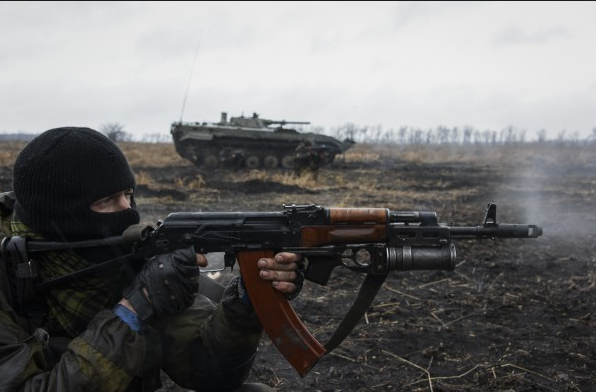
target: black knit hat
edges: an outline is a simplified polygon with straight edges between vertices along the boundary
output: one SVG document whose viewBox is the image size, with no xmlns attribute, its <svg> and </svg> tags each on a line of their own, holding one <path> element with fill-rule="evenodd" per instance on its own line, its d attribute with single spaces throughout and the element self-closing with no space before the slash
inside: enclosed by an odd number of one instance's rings
<svg viewBox="0 0 596 392">
<path fill-rule="evenodd" d="M 139 222 L 139 213 L 133 208 L 111 213 L 101 213 L 90 210 L 90 204 L 106 196 L 135 187 L 134 176 L 126 159 L 117 145 L 103 134 L 88 128 L 64 127 L 49 130 L 36 137 L 23 149 L 17 158 L 14 167 L 13 184 L 17 203 L 15 207 L 18 218 L 28 226 L 47 239 L 69 241 L 99 238 L 121 234 L 129 226 Z"/>
</svg>

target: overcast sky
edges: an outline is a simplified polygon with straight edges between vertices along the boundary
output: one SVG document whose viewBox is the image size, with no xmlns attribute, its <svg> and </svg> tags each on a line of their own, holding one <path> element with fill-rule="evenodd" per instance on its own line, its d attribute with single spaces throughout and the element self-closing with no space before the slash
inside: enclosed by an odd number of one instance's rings
<svg viewBox="0 0 596 392">
<path fill-rule="evenodd" d="M 223 110 L 230 116 L 257 112 L 266 119 L 307 121 L 328 130 L 349 123 L 395 129 L 405 126 L 428 129 L 441 126 L 499 130 L 509 126 L 527 130 L 529 137 L 544 128 L 553 139 L 563 130 L 588 136 L 596 126 L 596 2 L 186 2 L 5 2 L 0 2 L 0 132 L 39 132 L 53 127 L 69 125 L 86 126 L 98 129 L 105 123 L 119 123 L 137 137 L 159 133 L 168 134 L 172 121 L 217 122 Z"/>
</svg>

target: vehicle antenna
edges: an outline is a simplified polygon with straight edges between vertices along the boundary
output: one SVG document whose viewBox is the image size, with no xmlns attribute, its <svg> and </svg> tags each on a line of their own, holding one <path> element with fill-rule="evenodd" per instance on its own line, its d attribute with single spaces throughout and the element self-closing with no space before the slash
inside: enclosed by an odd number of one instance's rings
<svg viewBox="0 0 596 392">
<path fill-rule="evenodd" d="M 194 71 L 196 60 L 198 56 L 200 47 L 204 32 L 205 32 L 205 26 L 203 26 L 203 28 L 199 37 L 196 48 L 190 73 L 186 88 L 186 89 L 183 101 L 181 114 L 180 118 L 180 122 L 182 122 L 183 118 L 183 114 L 184 112 L 187 99 L 188 93 L 191 83 Z"/>
</svg>

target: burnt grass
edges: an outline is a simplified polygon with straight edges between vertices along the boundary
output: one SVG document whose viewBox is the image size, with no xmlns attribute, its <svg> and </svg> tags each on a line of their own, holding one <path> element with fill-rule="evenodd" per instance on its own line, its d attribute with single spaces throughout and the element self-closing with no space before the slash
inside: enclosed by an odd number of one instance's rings
<svg viewBox="0 0 596 392">
<path fill-rule="evenodd" d="M 210 172 L 183 163 L 170 167 L 134 166 L 153 180 L 137 190 L 139 207 L 148 220 L 158 219 L 173 211 L 279 211 L 282 202 L 345 207 L 383 207 L 395 210 L 436 210 L 441 221 L 470 226 L 481 224 L 487 202 L 496 202 L 498 222 L 542 225 L 545 235 L 535 240 L 457 241 L 458 259 L 455 271 L 391 272 L 364 318 L 337 349 L 322 357 L 306 376 L 300 377 L 264 334 L 249 381 L 266 383 L 282 391 L 596 391 L 596 218 L 594 212 L 596 185 L 595 145 L 486 147 L 464 155 L 464 148 L 447 154 L 439 147 L 424 149 L 419 155 L 406 154 L 408 147 L 376 153 L 375 146 L 359 146 L 344 159 L 321 169 L 317 180 L 303 183 L 284 181 L 273 175 L 257 176 L 243 168 L 236 172 L 217 170 Z M 307 327 L 323 343 L 330 336 L 355 297 L 363 277 L 346 269 L 336 269 L 327 287 L 307 282 L 300 296 L 291 303 Z M 162 391 L 183 391 L 165 376 Z M 7 176 L 4 168 L 0 180 Z"/>
</svg>

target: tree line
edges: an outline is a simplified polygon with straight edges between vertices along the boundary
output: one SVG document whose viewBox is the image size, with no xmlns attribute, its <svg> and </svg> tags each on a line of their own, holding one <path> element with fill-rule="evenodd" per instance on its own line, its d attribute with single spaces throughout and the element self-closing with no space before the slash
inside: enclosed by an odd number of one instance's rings
<svg viewBox="0 0 596 392">
<path fill-rule="evenodd" d="M 554 142 L 569 143 L 596 142 L 596 127 L 586 136 L 582 137 L 578 131 L 570 132 L 566 130 L 559 131 L 554 139 L 549 139 L 546 129 L 541 129 L 532 134 L 525 129 L 509 126 L 501 130 L 479 130 L 469 126 L 450 128 L 442 125 L 436 128 L 425 129 L 412 127 L 401 127 L 397 129 L 383 129 L 382 125 L 372 126 L 359 126 L 352 123 L 347 123 L 331 130 L 331 135 L 341 140 L 348 138 L 360 143 L 383 144 L 410 144 L 414 145 L 429 144 L 483 144 L 487 145 L 508 144 L 531 142 L 545 142 L 550 141 Z M 313 132 L 326 133 L 322 127 L 317 127 Z"/>
</svg>

